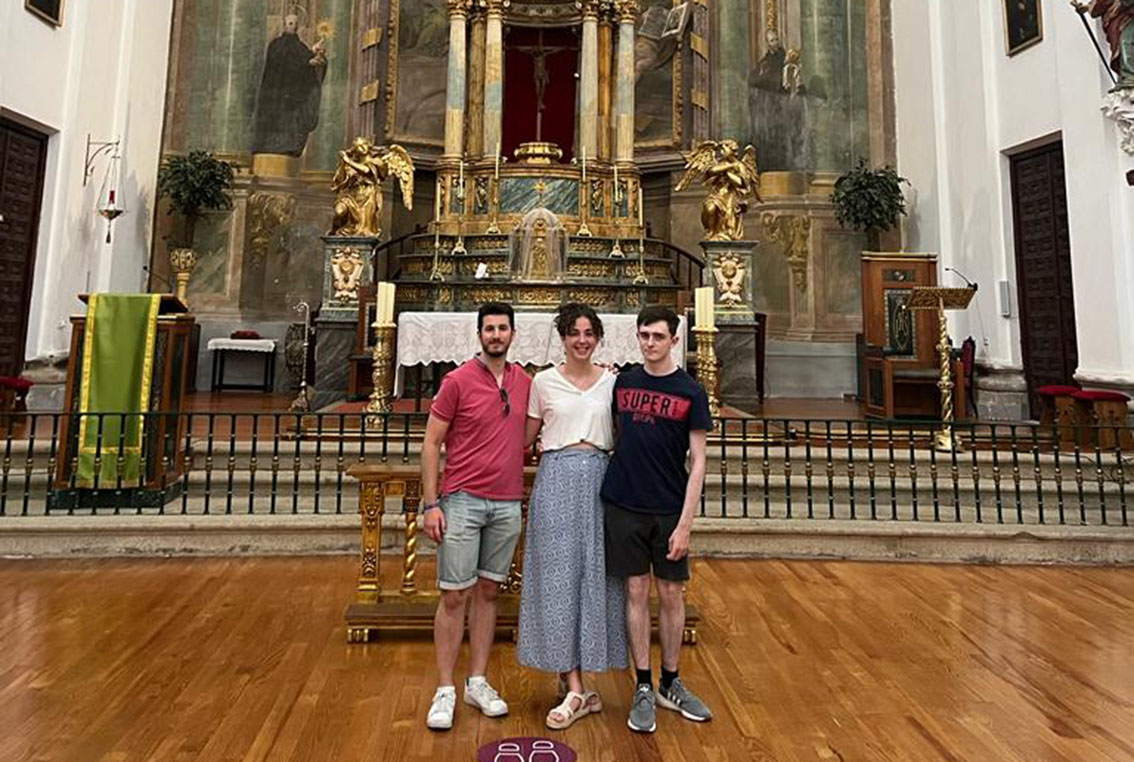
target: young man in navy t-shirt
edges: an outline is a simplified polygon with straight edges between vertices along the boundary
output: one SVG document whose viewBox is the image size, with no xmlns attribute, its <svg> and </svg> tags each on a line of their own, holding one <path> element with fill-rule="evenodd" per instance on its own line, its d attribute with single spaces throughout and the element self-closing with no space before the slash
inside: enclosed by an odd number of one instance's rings
<svg viewBox="0 0 1134 762">
<path fill-rule="evenodd" d="M 675 363 L 670 353 L 677 343 L 678 316 L 665 307 L 647 307 L 637 317 L 638 341 L 645 365 L 620 375 L 614 386 L 614 416 L 618 432 L 614 451 L 601 492 L 605 503 L 606 573 L 627 580 L 627 622 L 631 652 L 637 671 L 637 685 L 628 721 L 629 728 L 642 733 L 656 730 L 656 704 L 679 712 L 688 719 L 701 722 L 712 718 L 708 707 L 678 678 L 678 662 L 685 621 L 683 583 L 689 579 L 688 553 L 692 523 L 702 490 L 706 464 L 706 433 L 712 425 L 705 389 Z M 649 596 L 652 571 L 657 583 L 660 605 L 659 630 L 662 652 L 661 682 L 655 694 L 650 668 L 650 627 Z M 686 471 L 687 453 L 691 468 Z"/>
</svg>

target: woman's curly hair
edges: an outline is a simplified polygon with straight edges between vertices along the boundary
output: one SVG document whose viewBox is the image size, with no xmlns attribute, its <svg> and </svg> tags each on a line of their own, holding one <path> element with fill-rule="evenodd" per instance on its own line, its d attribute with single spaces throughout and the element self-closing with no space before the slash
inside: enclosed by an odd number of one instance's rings
<svg viewBox="0 0 1134 762">
<path fill-rule="evenodd" d="M 566 338 L 570 330 L 579 318 L 587 318 L 596 337 L 601 340 L 604 334 L 603 323 L 593 308 L 582 303 L 570 302 L 559 307 L 555 320 L 555 327 L 561 338 Z"/>
</svg>

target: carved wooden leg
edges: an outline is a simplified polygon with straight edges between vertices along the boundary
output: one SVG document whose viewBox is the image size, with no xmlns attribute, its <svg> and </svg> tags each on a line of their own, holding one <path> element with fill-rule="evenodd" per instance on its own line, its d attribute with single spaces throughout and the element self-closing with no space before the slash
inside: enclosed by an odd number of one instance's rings
<svg viewBox="0 0 1134 762">
<path fill-rule="evenodd" d="M 379 556 L 381 544 L 381 522 L 384 511 L 384 492 L 382 483 L 374 481 L 360 483 L 360 494 L 359 509 L 361 521 L 360 573 L 355 600 L 362 603 L 376 601 L 380 590 L 379 565 Z"/>
<path fill-rule="evenodd" d="M 420 481 L 411 481 L 406 484 L 405 503 L 405 528 L 403 574 L 401 593 L 405 596 L 411 596 L 417 592 L 415 579 L 417 560 L 417 526 L 418 510 L 420 503 Z"/>
</svg>

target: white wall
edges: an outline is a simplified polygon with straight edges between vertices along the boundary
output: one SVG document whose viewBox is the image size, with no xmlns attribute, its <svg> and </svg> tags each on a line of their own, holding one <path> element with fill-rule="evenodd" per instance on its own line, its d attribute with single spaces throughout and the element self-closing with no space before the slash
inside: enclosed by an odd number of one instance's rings
<svg viewBox="0 0 1134 762">
<path fill-rule="evenodd" d="M 1125 297 L 1134 284 L 1131 259 L 1134 254 L 1134 192 L 1123 179 L 1134 160 L 1120 152 L 1116 128 L 1100 112 L 1100 102 L 1110 84 L 1076 13 L 1064 2 L 1043 2 L 1044 41 L 1010 58 L 1006 55 L 1002 2 L 988 0 L 893 0 L 899 171 L 913 182 L 913 203 L 906 229 L 908 249 L 940 251 L 942 266 L 953 266 L 981 285 L 973 307 L 951 320 L 954 336 L 975 336 L 981 360 L 997 366 L 1022 368 L 1016 300 L 1010 319 L 998 315 L 996 281 L 1007 280 L 1016 288 L 1008 155 L 1023 148 L 1061 137 L 1064 146 L 1080 370 L 1086 382 L 1134 383 L 1134 309 Z M 949 273 L 942 273 L 943 284 L 961 283 Z"/>
<path fill-rule="evenodd" d="M 144 268 L 149 260 L 157 168 L 159 157 L 173 0 L 73 0 L 65 5 L 64 27 L 55 29 L 29 13 L 17 2 L 0 2 L 0 113 L 51 134 L 36 262 L 27 347 L 28 359 L 66 352 L 70 341 L 69 315 L 83 310 L 76 294 L 86 291 L 137 291 L 145 288 Z M 100 158 L 88 186 L 83 186 L 84 155 L 88 133 L 94 141 L 122 139 L 122 188 L 119 194 L 129 211 L 114 224 L 113 243 L 105 244 L 106 223 L 94 213 L 107 162 Z"/>
</svg>

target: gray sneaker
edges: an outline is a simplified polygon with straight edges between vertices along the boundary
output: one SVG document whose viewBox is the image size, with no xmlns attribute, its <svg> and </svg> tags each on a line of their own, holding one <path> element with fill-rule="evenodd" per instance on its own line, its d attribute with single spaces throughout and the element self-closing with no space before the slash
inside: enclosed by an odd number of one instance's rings
<svg viewBox="0 0 1134 762">
<path fill-rule="evenodd" d="M 653 733 L 656 729 L 656 699 L 655 694 L 651 687 L 643 685 L 639 685 L 632 700 L 632 704 L 627 723 L 631 730 L 644 733 Z"/>
<path fill-rule="evenodd" d="M 680 678 L 675 678 L 668 690 L 659 689 L 657 693 L 657 703 L 665 708 L 679 712 L 687 719 L 698 722 L 703 722 L 712 719 L 712 713 L 702 700 L 685 686 Z"/>
</svg>

